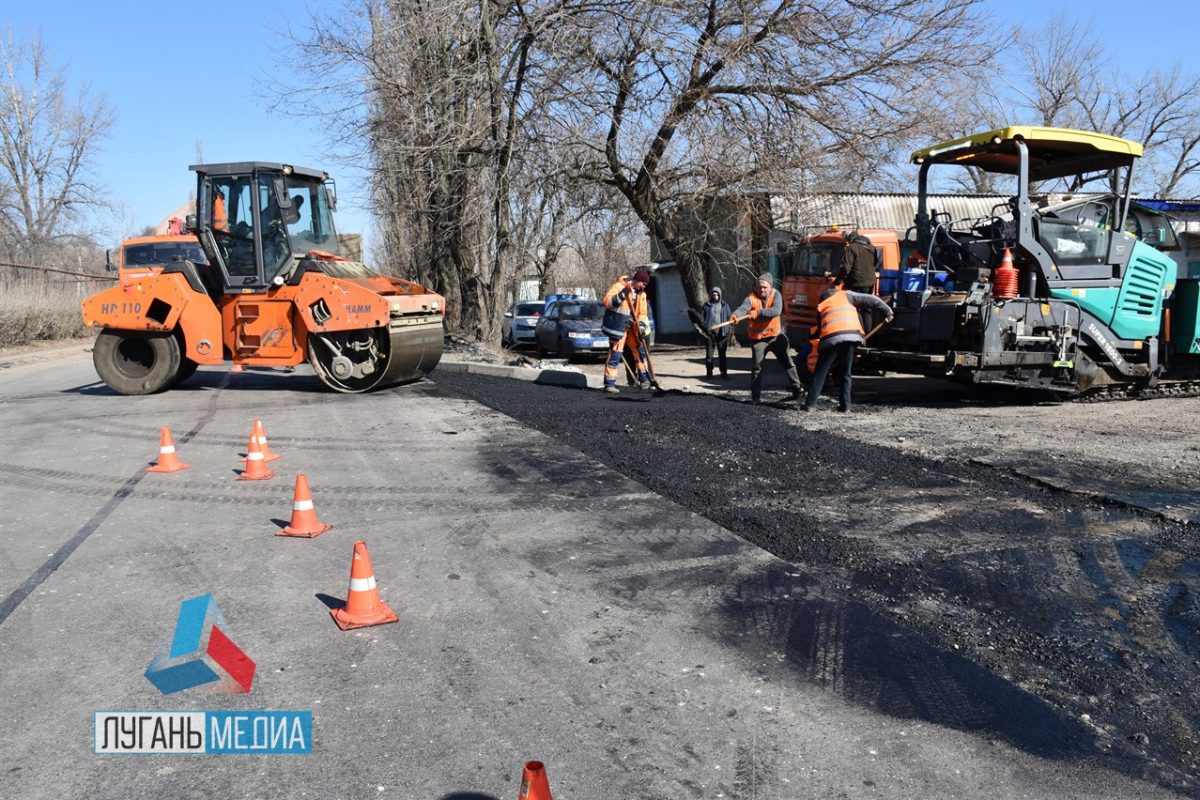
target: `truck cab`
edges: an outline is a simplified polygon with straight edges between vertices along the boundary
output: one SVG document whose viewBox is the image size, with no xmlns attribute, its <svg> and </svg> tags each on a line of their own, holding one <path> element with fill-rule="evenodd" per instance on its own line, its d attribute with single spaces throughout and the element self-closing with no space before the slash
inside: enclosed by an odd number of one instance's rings
<svg viewBox="0 0 1200 800">
<path fill-rule="evenodd" d="M 853 231 L 869 240 L 876 250 L 877 279 L 873 292 L 889 302 L 898 288 L 900 257 L 900 241 L 895 231 L 882 229 L 857 229 L 834 226 L 796 241 L 783 256 L 784 277 L 782 282 L 784 326 L 791 346 L 801 352 L 807 347 L 811 328 L 817 321 L 817 306 L 822 292 L 832 284 L 841 267 L 846 244 L 845 231 Z"/>
<path fill-rule="evenodd" d="M 109 252 L 108 267 L 110 271 L 117 271 L 122 278 L 143 275 L 155 274 L 173 262 L 188 261 L 198 265 L 207 265 L 207 260 L 195 234 L 168 234 L 128 238 L 123 240 L 117 252 L 117 259 L 115 265 Z"/>
</svg>

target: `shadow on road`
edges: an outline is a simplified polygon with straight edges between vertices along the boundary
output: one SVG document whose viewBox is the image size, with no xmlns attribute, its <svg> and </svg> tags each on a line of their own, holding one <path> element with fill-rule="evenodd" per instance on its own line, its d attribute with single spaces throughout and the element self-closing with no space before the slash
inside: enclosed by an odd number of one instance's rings
<svg viewBox="0 0 1200 800">
<path fill-rule="evenodd" d="M 895 622 L 864 603 L 834 594 L 801 592 L 789 599 L 782 599 L 777 587 L 788 584 L 787 566 L 774 564 L 739 582 L 719 608 L 724 624 L 713 634 L 730 647 L 747 648 L 747 632 L 756 635 L 754 645 L 782 655 L 791 673 L 802 682 L 825 689 L 853 703 L 897 719 L 918 721 L 997 739 L 1039 757 L 1060 760 L 1103 759 L 1105 766 L 1145 780 L 1145 761 L 1119 746 L 1115 750 L 1098 748 L 1096 732 L 1075 717 L 1056 708 L 974 662 L 927 639 L 920 632 Z"/>
</svg>

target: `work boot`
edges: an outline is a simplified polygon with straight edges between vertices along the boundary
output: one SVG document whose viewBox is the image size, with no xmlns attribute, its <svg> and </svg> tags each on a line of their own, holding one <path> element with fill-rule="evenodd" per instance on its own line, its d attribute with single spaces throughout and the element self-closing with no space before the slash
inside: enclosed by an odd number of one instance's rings
<svg viewBox="0 0 1200 800">
<path fill-rule="evenodd" d="M 711 365 L 706 366 L 706 377 L 710 378 L 713 377 L 713 369 Z"/>
<path fill-rule="evenodd" d="M 797 386 L 791 388 L 791 400 L 800 400 L 803 396 L 803 392 L 801 387 Z"/>
<path fill-rule="evenodd" d="M 652 388 L 652 383 L 648 380 L 639 382 L 639 388 L 643 390 L 648 390 Z"/>
<path fill-rule="evenodd" d="M 850 409 L 848 405 L 842 404 L 838 404 L 837 411 L 841 413 L 848 413 Z"/>
<path fill-rule="evenodd" d="M 619 389 L 614 385 L 605 385 L 603 391 L 609 394 L 619 394 Z"/>
</svg>

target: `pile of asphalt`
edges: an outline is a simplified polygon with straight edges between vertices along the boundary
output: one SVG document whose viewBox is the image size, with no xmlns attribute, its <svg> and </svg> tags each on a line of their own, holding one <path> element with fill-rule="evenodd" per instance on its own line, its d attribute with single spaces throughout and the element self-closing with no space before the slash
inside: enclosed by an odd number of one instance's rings
<svg viewBox="0 0 1200 800">
<path fill-rule="evenodd" d="M 442 373 L 434 379 L 445 391 L 481 402 L 616 470 L 794 565 L 876 621 L 866 635 L 920 643 L 921 659 L 964 659 L 957 688 L 1004 694 L 1009 716 L 978 727 L 1048 757 L 1084 758 L 1200 798 L 1200 569 L 1200 530 L 1098 499 L 1083 498 L 976 463 L 924 459 L 898 450 L 859 443 L 832 431 L 837 424 L 852 424 L 855 417 L 818 411 L 831 430 L 811 430 L 787 423 L 783 415 L 800 413 L 795 407 L 729 403 L 712 397 L 627 390 L 617 396 L 474 375 Z M 893 709 L 877 697 L 863 701 L 886 713 L 972 728 L 971 721 L 934 703 Z M 885 670 L 894 655 L 886 642 L 872 650 L 873 670 Z M 913 693 L 937 694 L 938 686 Z"/>
</svg>

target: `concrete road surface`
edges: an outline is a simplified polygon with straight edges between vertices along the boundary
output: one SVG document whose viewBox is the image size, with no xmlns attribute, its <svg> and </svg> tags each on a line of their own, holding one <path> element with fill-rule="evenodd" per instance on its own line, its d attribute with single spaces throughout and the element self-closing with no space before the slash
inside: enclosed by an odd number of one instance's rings
<svg viewBox="0 0 1200 800">
<path fill-rule="evenodd" d="M 836 609 L 843 589 L 781 561 L 569 448 L 428 382 L 357 397 L 329 394 L 310 373 L 202 371 L 178 389 L 150 397 L 119 397 L 98 383 L 86 355 L 0 370 L 0 798 L 516 798 L 523 761 L 542 760 L 556 798 L 1130 798 L 1172 794 L 1046 742 L 1037 725 L 1088 732 L 1014 687 L 991 683 L 987 698 L 943 673 L 919 684 L 878 686 L 953 710 L 958 726 L 939 726 L 831 691 L 819 675 L 800 673 L 782 651 L 791 627 L 812 626 L 813 663 L 835 675 L 859 619 L 798 619 L 798 609 Z M 94 711 L 311 710 L 314 734 L 311 755 L 95 755 Z M 210 593 L 223 611 L 231 639 L 258 665 L 249 694 L 213 694 L 200 687 L 164 696 L 142 674 L 173 631 L 181 601 Z M 400 616 L 397 624 L 342 633 L 331 620 L 328 607 L 346 594 L 352 544 L 367 541 L 382 597 Z M 334 529 L 312 541 L 274 536 L 289 514 L 296 471 L 311 481 L 318 515 Z M 252 420 L 265 423 L 278 475 L 264 482 L 235 482 Z M 995 737 L 971 722 L 981 705 L 999 702 L 1032 726 L 1027 738 Z M 167 475 L 146 473 L 167 425 L 189 470 Z M 925 657 L 944 665 L 954 654 L 923 652 L 905 635 L 915 677 Z"/>
</svg>

